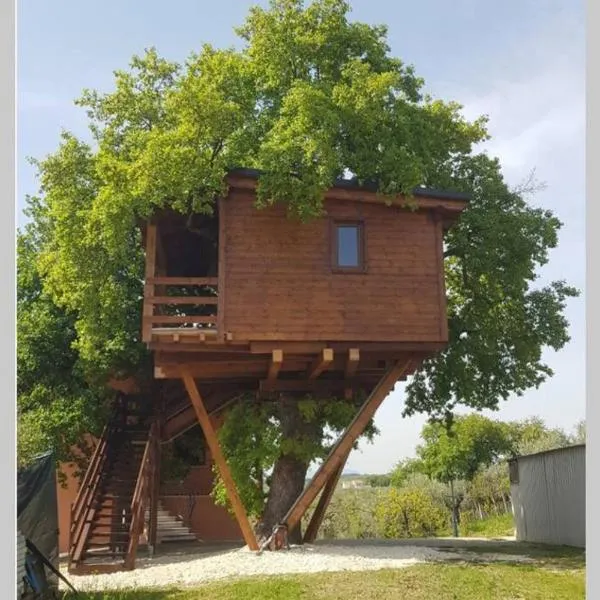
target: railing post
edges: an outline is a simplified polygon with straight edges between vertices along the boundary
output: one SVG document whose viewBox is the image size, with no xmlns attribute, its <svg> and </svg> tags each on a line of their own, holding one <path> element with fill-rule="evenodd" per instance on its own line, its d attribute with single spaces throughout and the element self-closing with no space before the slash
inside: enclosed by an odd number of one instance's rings
<svg viewBox="0 0 600 600">
<path fill-rule="evenodd" d="M 159 421 L 154 422 L 152 436 L 152 465 L 150 491 L 151 491 L 149 512 L 150 516 L 148 541 L 152 555 L 155 551 L 157 542 L 157 519 L 158 501 L 160 481 L 160 438 Z"/>
<path fill-rule="evenodd" d="M 73 554 L 73 522 L 74 514 L 73 516 L 74 508 L 74 504 L 72 501 L 70 504 L 69 534 L 68 547 L 68 556 L 69 564 L 70 566 Z"/>
<path fill-rule="evenodd" d="M 155 224 L 148 223 L 146 231 L 145 250 L 146 250 L 145 265 L 145 277 L 143 307 L 142 328 L 142 341 L 147 343 L 151 341 L 152 335 L 152 317 L 154 313 L 154 305 L 151 300 L 154 295 L 155 287 L 154 283 L 148 281 L 155 277 L 156 271 L 156 249 L 157 233 Z"/>
</svg>

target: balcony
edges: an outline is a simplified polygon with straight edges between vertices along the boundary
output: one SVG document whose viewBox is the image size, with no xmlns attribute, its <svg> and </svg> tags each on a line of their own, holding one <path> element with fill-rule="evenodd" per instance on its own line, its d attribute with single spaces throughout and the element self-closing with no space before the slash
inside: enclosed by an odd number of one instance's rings
<svg viewBox="0 0 600 600">
<path fill-rule="evenodd" d="M 203 342 L 209 340 L 217 340 L 219 335 L 219 314 L 218 277 L 165 277 L 147 277 L 144 288 L 144 295 L 142 325 L 142 339 L 147 345 L 153 341 L 188 342 Z"/>
</svg>

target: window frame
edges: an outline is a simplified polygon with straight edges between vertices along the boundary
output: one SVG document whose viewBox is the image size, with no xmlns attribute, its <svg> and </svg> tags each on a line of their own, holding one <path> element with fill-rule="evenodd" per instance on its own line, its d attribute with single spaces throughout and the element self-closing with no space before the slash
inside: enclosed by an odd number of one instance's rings
<svg viewBox="0 0 600 600">
<path fill-rule="evenodd" d="M 366 255 L 365 230 L 364 221 L 360 220 L 356 220 L 332 219 L 330 229 L 331 251 L 331 269 L 333 273 L 366 273 Z M 343 266 L 339 264 L 339 256 L 338 252 L 339 244 L 339 235 L 338 231 L 340 227 L 355 227 L 358 233 L 358 266 Z"/>
</svg>

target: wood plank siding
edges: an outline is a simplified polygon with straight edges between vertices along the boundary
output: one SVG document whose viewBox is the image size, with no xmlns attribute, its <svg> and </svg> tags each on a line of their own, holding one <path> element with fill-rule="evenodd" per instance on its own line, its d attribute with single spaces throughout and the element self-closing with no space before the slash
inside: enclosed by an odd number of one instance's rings
<svg viewBox="0 0 600 600">
<path fill-rule="evenodd" d="M 220 262 L 224 265 L 224 287 L 227 291 L 223 304 L 223 326 L 234 340 L 361 341 L 400 342 L 446 342 L 446 310 L 440 261 L 441 227 L 426 209 L 416 212 L 381 204 L 329 199 L 324 202 L 327 216 L 302 224 L 286 216 L 284 207 L 279 206 L 257 211 L 253 204 L 254 196 L 251 190 L 231 188 L 228 198 L 221 203 L 221 216 L 227 222 L 227 242 L 221 246 Z M 355 221 L 363 224 L 365 272 L 336 272 L 332 263 L 332 225 L 334 221 Z"/>
</svg>

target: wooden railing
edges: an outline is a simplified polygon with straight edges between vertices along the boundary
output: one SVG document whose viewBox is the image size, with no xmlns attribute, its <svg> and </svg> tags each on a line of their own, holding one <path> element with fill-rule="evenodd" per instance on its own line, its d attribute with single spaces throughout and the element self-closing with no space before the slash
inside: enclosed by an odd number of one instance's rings
<svg viewBox="0 0 600 600">
<path fill-rule="evenodd" d="M 168 326 L 174 330 L 185 326 L 194 327 L 201 325 L 203 329 L 214 329 L 217 325 L 217 312 L 218 298 L 217 294 L 218 278 L 214 277 L 147 277 L 144 289 L 144 300 L 142 334 L 143 342 L 150 342 L 152 338 L 152 330 L 157 326 Z M 165 290 L 169 288 L 178 288 L 177 295 L 168 295 Z M 157 285 L 161 290 L 161 295 L 155 295 Z M 194 308 L 183 309 L 185 306 Z"/>
<path fill-rule="evenodd" d="M 92 505 L 106 460 L 111 435 L 113 431 L 113 418 L 104 429 L 92 455 L 90 462 L 76 496 L 75 500 L 71 505 L 69 539 L 69 563 L 75 563 L 80 560 L 84 547 L 92 515 Z"/>
<path fill-rule="evenodd" d="M 160 433 L 158 421 L 154 421 L 150 429 L 139 471 L 130 509 L 131 513 L 131 520 L 128 545 L 124 563 L 125 569 L 134 569 L 135 561 L 140 537 L 143 533 L 146 508 L 154 484 L 157 456 L 159 451 Z"/>
</svg>

